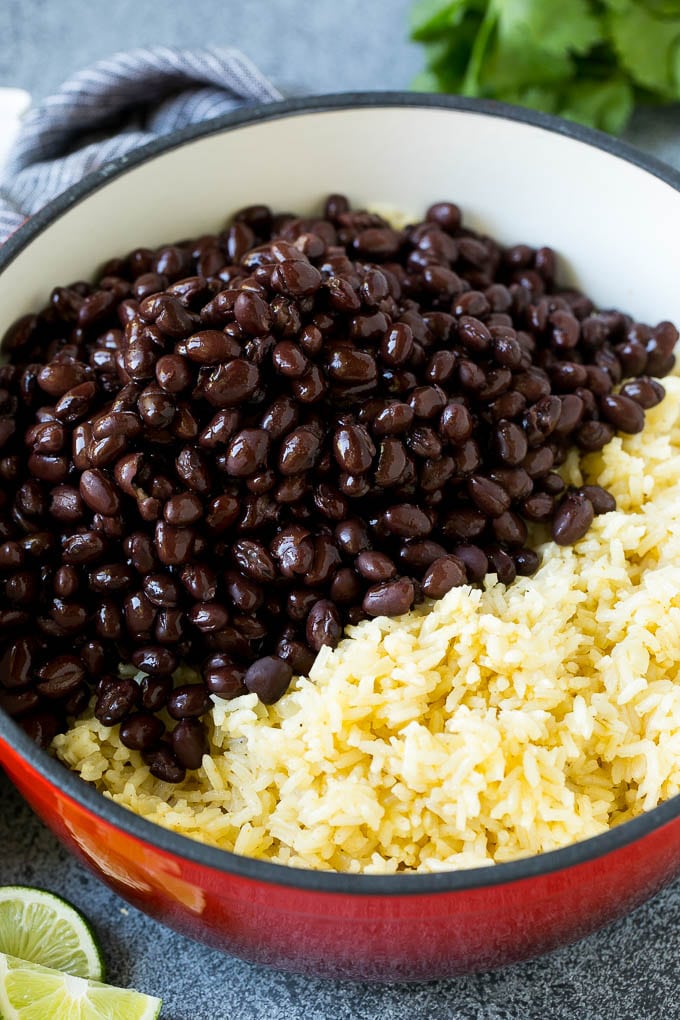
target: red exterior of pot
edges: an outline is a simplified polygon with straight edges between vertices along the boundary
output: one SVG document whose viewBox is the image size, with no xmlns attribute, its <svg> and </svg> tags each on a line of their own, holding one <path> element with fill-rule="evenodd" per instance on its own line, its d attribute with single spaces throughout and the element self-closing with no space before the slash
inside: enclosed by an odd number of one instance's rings
<svg viewBox="0 0 680 1020">
<path fill-rule="evenodd" d="M 59 789 L 58 776 L 63 767 L 54 762 L 55 783 L 46 778 L 7 743 L 0 738 L 0 760 L 21 793 L 62 842 L 102 880 L 132 904 L 172 928 L 239 957 L 280 968 L 326 977 L 392 981 L 411 981 L 444 978 L 470 971 L 501 966 L 551 949 L 581 937 L 639 905 L 680 872 L 680 818 L 676 818 L 618 849 L 564 868 L 505 883 L 422 894 L 380 895 L 312 890 L 235 875 L 226 870 L 231 856 L 224 854 L 225 870 L 204 866 L 127 833 Z"/>
</svg>

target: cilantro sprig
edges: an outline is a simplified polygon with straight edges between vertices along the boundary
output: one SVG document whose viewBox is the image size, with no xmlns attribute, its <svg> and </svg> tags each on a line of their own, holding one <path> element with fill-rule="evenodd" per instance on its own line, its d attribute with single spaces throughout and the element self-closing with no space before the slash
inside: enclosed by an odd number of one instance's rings
<svg viewBox="0 0 680 1020">
<path fill-rule="evenodd" d="M 567 117 L 575 121 L 614 133 L 623 131 L 636 104 L 680 102 L 680 0 L 465 0 L 417 0 L 412 10 L 411 37 L 425 46 L 427 67 L 414 83 L 414 89 L 499 99 Z"/>
</svg>

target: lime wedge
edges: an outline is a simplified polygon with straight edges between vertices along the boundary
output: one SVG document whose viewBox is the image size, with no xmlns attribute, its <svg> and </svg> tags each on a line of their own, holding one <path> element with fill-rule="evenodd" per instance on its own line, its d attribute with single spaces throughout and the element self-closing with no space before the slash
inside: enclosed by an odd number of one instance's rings
<svg viewBox="0 0 680 1020">
<path fill-rule="evenodd" d="M 0 1016 L 5 1020 L 95 1020 L 155 1020 L 160 1014 L 161 1000 L 132 990 L 122 989 L 77 977 L 21 960 L 5 954 L 0 954 Z"/>
<path fill-rule="evenodd" d="M 76 909 L 63 899 L 47 891 L 21 886 L 0 886 L 0 952 L 79 977 L 100 981 L 104 979 L 104 964 L 100 948 L 88 923 Z"/>
</svg>

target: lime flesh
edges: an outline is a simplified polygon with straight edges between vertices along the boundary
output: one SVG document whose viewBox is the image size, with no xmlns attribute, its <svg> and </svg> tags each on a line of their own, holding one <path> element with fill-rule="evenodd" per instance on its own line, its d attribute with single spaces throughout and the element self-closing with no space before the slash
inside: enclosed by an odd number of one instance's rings
<svg viewBox="0 0 680 1020">
<path fill-rule="evenodd" d="M 104 964 L 100 948 L 89 924 L 76 909 L 63 899 L 47 891 L 21 886 L 0 886 L 0 952 L 33 963 L 67 973 L 76 977 L 100 981 L 104 980 Z"/>
<path fill-rule="evenodd" d="M 0 1016 L 5 1020 L 95 1020 L 156 1020 L 161 1010 L 161 1000 L 132 990 L 122 989 L 77 977 L 21 960 L 0 952 Z"/>
</svg>

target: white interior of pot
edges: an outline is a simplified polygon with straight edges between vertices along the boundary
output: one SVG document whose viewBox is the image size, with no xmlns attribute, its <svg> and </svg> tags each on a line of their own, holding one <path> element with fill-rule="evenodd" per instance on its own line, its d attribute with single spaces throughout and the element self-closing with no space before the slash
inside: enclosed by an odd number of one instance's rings
<svg viewBox="0 0 680 1020">
<path fill-rule="evenodd" d="M 467 223 L 509 243 L 549 244 L 562 255 L 562 280 L 578 283 L 602 307 L 621 307 L 642 320 L 680 319 L 680 288 L 677 283 L 677 258 L 680 229 L 680 194 L 660 179 L 626 161 L 581 142 L 526 124 L 477 113 L 442 109 L 379 107 L 293 115 L 230 130 L 188 143 L 123 173 L 71 208 L 24 250 L 0 277 L 0 332 L 18 315 L 41 306 L 52 286 L 90 277 L 101 261 L 140 245 L 153 246 L 220 229 L 234 210 L 249 203 L 266 202 L 278 210 L 316 211 L 327 192 L 344 191 L 355 204 L 388 203 L 418 218 L 433 200 L 451 199 L 463 206 Z"/>
</svg>

